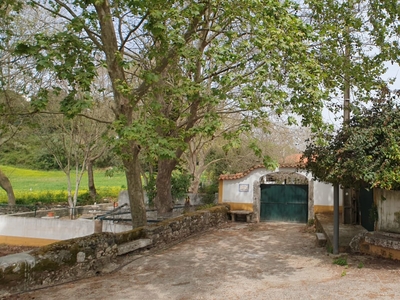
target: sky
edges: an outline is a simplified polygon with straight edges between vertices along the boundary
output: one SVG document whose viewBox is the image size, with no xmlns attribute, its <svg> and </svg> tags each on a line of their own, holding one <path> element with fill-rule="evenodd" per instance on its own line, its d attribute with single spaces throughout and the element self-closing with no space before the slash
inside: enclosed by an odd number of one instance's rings
<svg viewBox="0 0 400 300">
<path fill-rule="evenodd" d="M 385 80 L 389 80 L 391 78 L 396 78 L 393 84 L 390 84 L 389 86 L 391 90 L 395 90 L 400 89 L 400 67 L 397 63 L 392 64 L 389 62 L 384 65 L 387 67 L 387 72 L 381 77 Z M 326 109 L 324 109 L 323 113 L 323 117 L 325 121 L 329 123 L 334 124 L 335 129 L 337 129 L 340 127 L 342 120 Z"/>
</svg>

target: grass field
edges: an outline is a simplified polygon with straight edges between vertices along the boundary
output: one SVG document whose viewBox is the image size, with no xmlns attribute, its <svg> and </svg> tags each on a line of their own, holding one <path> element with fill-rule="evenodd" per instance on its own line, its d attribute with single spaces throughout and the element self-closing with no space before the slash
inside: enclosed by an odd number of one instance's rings
<svg viewBox="0 0 400 300">
<path fill-rule="evenodd" d="M 67 176 L 61 171 L 42 171 L 18 168 L 10 166 L 0 166 L 0 168 L 6 175 L 9 179 L 13 187 L 16 198 L 18 203 L 28 204 L 39 201 L 44 202 L 58 202 L 66 198 L 67 192 Z M 126 189 L 126 180 L 124 172 L 115 172 L 112 177 L 106 176 L 105 170 L 97 170 L 94 175 L 95 185 L 98 192 L 101 197 L 108 197 L 115 198 L 122 189 Z M 79 195 L 83 195 L 87 192 L 88 181 L 86 172 L 82 179 L 80 187 Z M 0 188 L 0 203 L 7 203 L 7 196 L 5 191 Z M 72 189 L 74 191 L 75 183 L 75 174 L 73 173 L 71 177 Z"/>
</svg>

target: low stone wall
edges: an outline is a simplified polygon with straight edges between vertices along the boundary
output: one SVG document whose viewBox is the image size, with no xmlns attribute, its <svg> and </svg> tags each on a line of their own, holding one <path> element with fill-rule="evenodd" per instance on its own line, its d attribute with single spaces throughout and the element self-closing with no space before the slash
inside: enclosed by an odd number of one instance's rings
<svg viewBox="0 0 400 300">
<path fill-rule="evenodd" d="M 391 259 L 400 260 L 400 234 L 381 232 L 369 232 L 364 235 L 360 238 L 359 245 L 359 252 L 370 255 L 383 257 Z"/>
<path fill-rule="evenodd" d="M 206 210 L 188 213 L 178 217 L 161 222 L 146 228 L 146 237 L 150 238 L 153 242 L 153 247 L 161 248 L 169 244 L 186 238 L 191 235 L 201 232 L 208 228 L 217 226 L 222 223 L 228 221 L 228 209 L 224 206 L 217 206 Z"/>
<path fill-rule="evenodd" d="M 69 281 L 111 271 L 117 267 L 116 262 L 119 247 L 123 247 L 132 242 L 144 239 L 150 243 L 141 243 L 148 248 L 160 249 L 172 243 L 181 241 L 190 236 L 226 222 L 228 218 L 228 208 L 224 206 L 219 206 L 183 215 L 151 226 L 138 228 L 123 233 L 99 233 L 84 237 L 67 240 L 51 244 L 37 249 L 27 254 L 17 254 L 0 257 L 0 297 L 10 294 Z M 134 251 L 142 251 L 138 249 Z"/>
</svg>

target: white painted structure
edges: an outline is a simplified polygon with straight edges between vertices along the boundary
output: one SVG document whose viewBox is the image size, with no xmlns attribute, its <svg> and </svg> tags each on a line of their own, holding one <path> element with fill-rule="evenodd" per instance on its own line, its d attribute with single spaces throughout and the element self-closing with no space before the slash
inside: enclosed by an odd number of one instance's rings
<svg viewBox="0 0 400 300">
<path fill-rule="evenodd" d="M 26 241 L 21 245 L 33 245 L 48 244 L 52 242 L 86 236 L 95 233 L 96 222 L 100 222 L 101 221 L 87 219 L 67 220 L 52 218 L 42 218 L 20 217 L 9 215 L 0 215 L 0 243 L 14 240 L 19 241 Z M 102 232 L 112 232 L 116 233 L 130 230 L 132 226 L 118 224 L 114 224 L 110 221 L 102 221 Z"/>
<path fill-rule="evenodd" d="M 255 217 L 259 220 L 260 184 L 267 184 L 270 182 L 265 182 L 265 175 L 272 174 L 280 172 L 285 173 L 298 174 L 307 179 L 309 188 L 308 196 L 309 198 L 309 210 L 308 219 L 314 218 L 314 213 L 327 212 L 333 212 L 333 185 L 313 180 L 311 175 L 303 171 L 293 167 L 283 167 L 273 170 L 268 170 L 262 166 L 256 166 L 245 172 L 236 174 L 220 176 L 219 195 L 218 203 L 228 203 L 232 210 L 245 210 L 252 211 L 256 214 Z M 339 193 L 339 199 L 340 211 L 342 204 L 342 193 Z"/>
<path fill-rule="evenodd" d="M 374 202 L 376 206 L 377 212 L 379 216 L 376 222 L 376 230 L 389 232 L 400 233 L 400 191 L 386 190 L 378 189 L 374 189 Z"/>
</svg>

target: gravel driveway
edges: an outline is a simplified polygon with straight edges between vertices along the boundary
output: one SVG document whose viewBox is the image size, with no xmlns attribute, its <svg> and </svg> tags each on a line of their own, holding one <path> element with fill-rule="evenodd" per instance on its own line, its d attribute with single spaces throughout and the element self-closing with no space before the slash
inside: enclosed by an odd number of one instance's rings
<svg viewBox="0 0 400 300">
<path fill-rule="evenodd" d="M 10 299 L 142 299 L 146 300 L 161 299 L 322 299 L 400 299 L 400 263 L 366 256 L 351 256 L 347 258 L 348 266 L 340 266 L 333 264 L 333 258 L 327 255 L 325 249 L 316 247 L 314 233 L 308 231 L 304 225 L 285 223 L 261 223 L 257 224 L 237 223 L 228 223 L 221 228 L 214 229 L 159 252 L 140 256 L 131 256 L 119 270 L 107 275 L 82 280 L 15 296 Z"/>
</svg>

